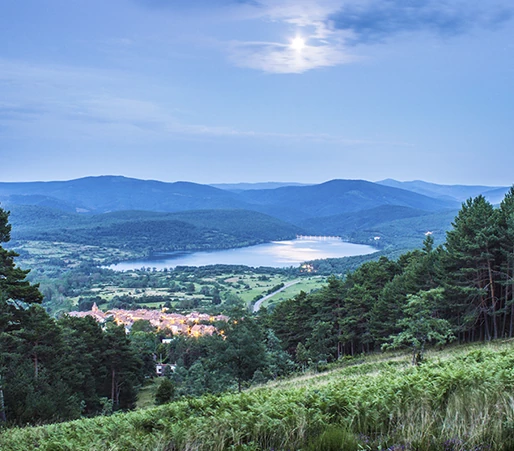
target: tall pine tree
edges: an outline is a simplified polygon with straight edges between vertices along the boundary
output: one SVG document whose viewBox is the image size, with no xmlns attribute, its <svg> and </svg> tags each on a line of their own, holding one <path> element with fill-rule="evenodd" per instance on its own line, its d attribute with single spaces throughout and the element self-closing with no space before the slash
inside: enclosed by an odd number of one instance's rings
<svg viewBox="0 0 514 451">
<path fill-rule="evenodd" d="M 500 308 L 496 280 L 499 269 L 500 253 L 500 245 L 499 232 L 497 220 L 498 212 L 482 195 L 465 202 L 454 221 L 452 230 L 447 232 L 446 251 L 446 268 L 449 278 L 447 287 L 449 292 L 453 294 L 453 301 L 458 305 L 458 309 L 452 313 L 464 318 L 460 320 L 461 331 L 471 333 L 471 341 L 477 332 L 480 338 L 488 340 L 499 337 L 499 326 L 498 315 Z"/>
<path fill-rule="evenodd" d="M 0 421 L 6 421 L 6 409 L 4 403 L 4 384 L 8 384 L 10 380 L 6 376 L 7 370 L 13 366 L 13 362 L 17 357 L 17 341 L 16 332 L 22 328 L 23 319 L 26 314 L 25 307 L 33 303 L 41 303 L 42 297 L 37 285 L 32 285 L 25 280 L 29 270 L 23 270 L 15 265 L 14 259 L 18 254 L 3 248 L 2 244 L 10 241 L 11 226 L 8 222 L 9 213 L 0 207 Z"/>
</svg>

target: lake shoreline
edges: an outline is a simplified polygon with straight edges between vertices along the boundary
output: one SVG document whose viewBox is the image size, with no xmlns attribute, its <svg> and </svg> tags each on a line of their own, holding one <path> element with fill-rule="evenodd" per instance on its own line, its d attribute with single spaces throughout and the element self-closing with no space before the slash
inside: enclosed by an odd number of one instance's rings
<svg viewBox="0 0 514 451">
<path fill-rule="evenodd" d="M 368 245 L 347 242 L 335 237 L 310 237 L 306 239 L 302 237 L 292 240 L 276 241 L 238 248 L 215 250 L 192 250 L 165 252 L 157 253 L 147 258 L 121 262 L 108 266 L 111 269 L 118 271 L 137 270 L 143 268 L 153 268 L 157 270 L 172 269 L 178 266 L 184 266 L 199 267 L 219 264 L 248 266 L 249 267 L 273 267 L 278 268 L 297 267 L 307 261 L 331 258 L 342 258 L 375 253 L 379 250 Z"/>
</svg>

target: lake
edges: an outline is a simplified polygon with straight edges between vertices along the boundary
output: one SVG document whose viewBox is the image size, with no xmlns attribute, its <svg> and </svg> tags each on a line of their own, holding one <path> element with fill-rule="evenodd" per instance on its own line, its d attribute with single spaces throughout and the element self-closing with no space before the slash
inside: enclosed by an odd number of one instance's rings
<svg viewBox="0 0 514 451">
<path fill-rule="evenodd" d="M 297 266 L 306 261 L 318 259 L 347 257 L 374 253 L 378 250 L 370 246 L 349 243 L 338 239 L 320 237 L 316 239 L 306 238 L 284 241 L 278 241 L 252 246 L 234 249 L 211 251 L 178 252 L 156 255 L 143 260 L 121 262 L 109 268 L 120 271 L 139 269 L 143 267 L 161 269 L 179 266 L 200 266 L 220 264 L 235 265 L 279 267 Z"/>
</svg>

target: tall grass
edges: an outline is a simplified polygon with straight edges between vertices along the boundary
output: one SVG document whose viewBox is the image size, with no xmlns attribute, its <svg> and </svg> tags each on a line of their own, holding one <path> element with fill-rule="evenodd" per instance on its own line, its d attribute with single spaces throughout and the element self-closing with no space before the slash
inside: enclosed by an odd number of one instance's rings
<svg viewBox="0 0 514 451">
<path fill-rule="evenodd" d="M 442 354 L 444 358 L 432 357 L 420 367 L 413 367 L 395 357 L 391 360 L 372 358 L 362 364 L 334 370 L 326 374 L 283 381 L 239 394 L 184 399 L 156 408 L 41 427 L 5 430 L 0 436 L 0 450 L 137 450 L 186 451 L 322 450 L 459 451 L 506 451 L 514 449 L 514 348 L 511 343 L 504 346 L 458 349 Z"/>
</svg>

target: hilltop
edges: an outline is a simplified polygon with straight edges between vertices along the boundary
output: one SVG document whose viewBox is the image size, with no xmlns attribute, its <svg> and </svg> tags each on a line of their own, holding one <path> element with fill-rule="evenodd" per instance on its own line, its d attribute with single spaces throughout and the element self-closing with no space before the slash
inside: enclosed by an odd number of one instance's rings
<svg viewBox="0 0 514 451">
<path fill-rule="evenodd" d="M 385 179 L 376 183 L 386 186 L 394 187 L 407 190 L 428 196 L 452 201 L 463 202 L 471 197 L 482 195 L 493 204 L 499 203 L 508 191 L 509 187 L 497 187 L 478 185 L 444 185 L 427 182 L 420 180 L 402 182 L 392 179 Z"/>
<path fill-rule="evenodd" d="M 82 213 L 102 213 L 129 210 L 139 210 L 159 212 L 173 212 L 208 209 L 241 209 L 262 212 L 292 222 L 311 217 L 327 216 L 364 210 L 384 205 L 398 205 L 428 211 L 459 207 L 459 203 L 452 200 L 438 199 L 420 194 L 411 191 L 360 180 L 334 180 L 315 185 L 299 186 L 281 186 L 271 189 L 252 189 L 232 191 L 190 182 L 175 182 L 171 183 L 149 180 L 142 180 L 116 176 L 102 176 L 55 182 L 36 182 L 0 183 L 0 201 L 7 204 L 35 205 Z"/>
</svg>

